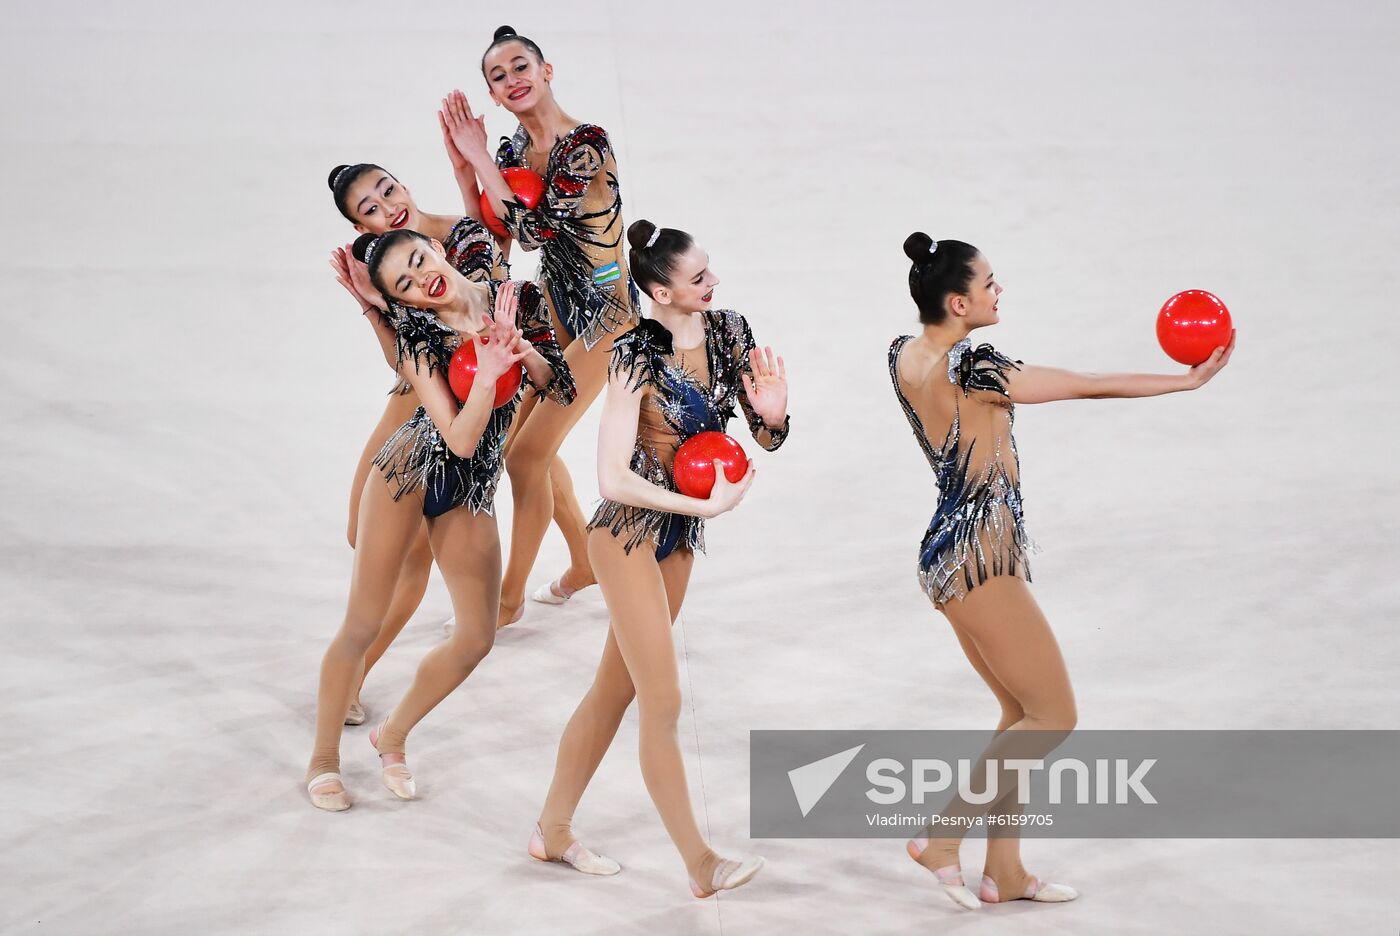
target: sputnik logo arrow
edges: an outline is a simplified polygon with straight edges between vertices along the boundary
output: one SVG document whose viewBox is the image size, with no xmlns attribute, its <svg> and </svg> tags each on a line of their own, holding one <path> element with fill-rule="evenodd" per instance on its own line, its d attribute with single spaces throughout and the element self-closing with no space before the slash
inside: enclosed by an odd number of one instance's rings
<svg viewBox="0 0 1400 936">
<path fill-rule="evenodd" d="M 862 744 L 807 764 L 789 771 L 788 776 L 803 817 L 807 816 L 866 744 Z"/>
</svg>

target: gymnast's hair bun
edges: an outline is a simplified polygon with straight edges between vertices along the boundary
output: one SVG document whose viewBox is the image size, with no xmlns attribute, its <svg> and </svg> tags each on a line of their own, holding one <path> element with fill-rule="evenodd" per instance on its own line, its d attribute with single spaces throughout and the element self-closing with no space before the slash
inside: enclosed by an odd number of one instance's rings
<svg viewBox="0 0 1400 936">
<path fill-rule="evenodd" d="M 335 180 L 340 173 L 345 170 L 351 168 L 348 164 L 343 164 L 337 166 L 331 170 L 328 179 L 328 186 L 333 192 L 335 188 Z"/>
<path fill-rule="evenodd" d="M 630 225 L 627 233 L 628 241 L 632 249 L 639 250 L 645 249 L 653 234 L 657 229 L 655 224 L 646 220 L 637 220 Z"/>
<path fill-rule="evenodd" d="M 378 235 L 366 232 L 357 237 L 352 246 L 352 254 L 359 262 L 366 262 L 366 257 L 370 247 L 374 241 L 378 239 Z"/>
<path fill-rule="evenodd" d="M 904 254 L 914 263 L 921 263 L 930 260 L 930 248 L 934 242 L 928 235 L 922 232 L 914 232 L 907 237 L 903 245 Z"/>
<path fill-rule="evenodd" d="M 517 33 L 512 26 L 502 25 L 495 30 L 492 41 L 483 55 L 482 64 L 484 74 L 486 57 L 497 47 L 510 42 L 520 42 L 539 62 L 544 63 L 543 52 L 534 41 Z"/>
</svg>

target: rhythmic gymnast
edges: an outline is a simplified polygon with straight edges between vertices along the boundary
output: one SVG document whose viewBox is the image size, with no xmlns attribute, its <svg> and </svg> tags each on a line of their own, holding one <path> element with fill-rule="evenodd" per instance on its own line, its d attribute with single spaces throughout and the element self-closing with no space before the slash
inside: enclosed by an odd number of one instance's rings
<svg viewBox="0 0 1400 936">
<path fill-rule="evenodd" d="M 444 101 L 444 122 L 510 234 L 525 251 L 541 251 L 539 280 L 578 389 L 578 402 L 566 408 L 542 402 L 524 421 L 506 456 L 514 503 L 509 561 L 502 586 L 500 625 L 512 623 L 523 615 L 525 587 L 552 514 L 563 529 L 554 500 L 563 496 L 577 519 L 577 533 L 570 538 L 571 567 L 533 595 L 537 600 L 558 605 L 595 580 L 591 568 L 578 556 L 575 541 L 583 541 L 583 515 L 566 472 L 556 456 L 562 442 L 603 387 L 613 340 L 639 321 L 638 295 L 626 264 L 618 171 L 612 143 L 604 128 L 575 119 L 563 110 L 553 94 L 554 71 L 536 43 L 505 26 L 499 28 L 481 63 L 491 98 L 520 121 L 516 132 L 492 157 L 481 118 L 474 116 L 464 94 L 457 90 Z M 499 170 L 512 167 L 532 169 L 545 180 L 545 197 L 534 210 L 518 201 Z"/>
<path fill-rule="evenodd" d="M 350 701 L 356 669 L 378 631 L 392 593 L 392 558 L 405 550 L 426 515 L 432 549 L 451 596 L 456 624 L 449 639 L 426 655 L 406 696 L 369 737 L 380 754 L 384 784 L 399 798 L 414 799 L 417 787 L 404 759 L 407 733 L 474 670 L 494 644 L 500 569 L 500 548 L 492 500 L 502 469 L 503 447 L 523 391 L 494 408 L 495 379 L 510 367 L 523 366 L 528 383 L 562 405 L 573 399 L 573 384 L 544 312 L 543 300 L 534 284 L 471 280 L 455 265 L 473 252 L 449 252 L 443 244 L 414 231 L 399 230 L 377 238 L 366 233 L 355 243 L 356 259 L 364 261 L 371 285 L 395 307 L 392 330 L 385 319 L 375 320 L 383 343 L 393 347 L 401 372 L 423 404 L 387 442 L 373 463 L 382 473 L 377 483 L 368 483 L 361 503 L 359 539 L 346 618 L 323 659 L 318 705 L 317 737 L 306 776 L 312 803 L 322 809 L 343 810 L 352 804 L 339 773 L 340 725 Z M 475 342 L 479 370 L 466 402 L 457 402 L 446 381 L 446 370 L 454 352 L 465 341 Z M 416 511 L 398 509 L 405 501 Z"/>
<path fill-rule="evenodd" d="M 736 312 L 711 309 L 717 280 L 706 253 L 684 232 L 638 221 L 628 231 L 631 267 L 640 287 L 652 297 L 651 316 L 614 342 L 598 448 L 598 474 L 603 501 L 589 525 L 589 552 L 612 622 L 594 682 L 572 717 L 561 739 L 553 780 L 528 850 L 539 860 L 562 860 L 587 873 L 610 874 L 620 870 L 616 862 L 590 852 L 573 838 L 572 815 L 634 695 L 639 705 L 641 770 L 649 793 L 686 866 L 693 895 L 700 898 L 747 883 L 763 865 L 763 859 L 723 860 L 701 836 L 692 807 L 677 735 L 681 696 L 671 630 L 685 595 L 696 550 L 704 547 L 703 520 L 735 508 L 753 481 L 754 468 L 732 485 L 718 469 L 714 488 L 706 500 L 679 494 L 672 476 L 674 454 L 685 440 L 703 431 L 723 431 L 737 403 L 754 439 L 766 450 L 778 449 L 788 435 L 787 387 L 784 362 L 768 348 L 758 351 L 748 322 Z"/>
<path fill-rule="evenodd" d="M 1014 405 L 1077 399 L 1144 397 L 1200 388 L 1228 363 L 1234 341 L 1183 375 L 1091 374 L 1021 364 L 985 344 L 972 346 L 970 332 L 998 322 L 998 301 L 1002 291 L 984 254 L 956 239 L 935 241 L 918 231 L 907 238 L 903 249 L 912 262 L 908 283 L 923 326 L 921 335 L 897 337 L 888 351 L 888 366 L 895 393 L 939 484 L 940 500 L 920 547 L 918 573 L 922 589 L 950 623 L 970 663 L 995 695 L 1002 712 L 996 735 L 971 775 L 983 776 L 986 759 L 1043 758 L 1075 727 L 1077 713 L 1069 677 L 1055 637 L 1028 588 L 1031 544 L 1024 528 L 1019 461 L 1012 433 Z M 979 897 L 964 885 L 959 858 L 961 835 L 949 836 L 943 829 L 967 829 L 966 824 L 941 824 L 939 838 L 926 833 L 908 842 L 908 854 L 933 872 L 952 901 L 969 910 L 982 903 L 1022 899 L 1058 903 L 1078 897 L 1073 887 L 1041 881 L 1021 865 L 1019 826 L 1013 821 L 989 822 L 987 857 Z M 1015 771 L 1002 767 L 996 783 L 1007 795 L 978 807 L 956 796 L 944 812 L 945 817 L 1018 814 Z"/>
</svg>

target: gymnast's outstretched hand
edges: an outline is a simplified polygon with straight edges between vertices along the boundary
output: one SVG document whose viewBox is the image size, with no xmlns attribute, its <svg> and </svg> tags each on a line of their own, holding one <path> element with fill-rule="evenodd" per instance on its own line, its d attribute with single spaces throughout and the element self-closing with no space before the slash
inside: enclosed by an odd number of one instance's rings
<svg viewBox="0 0 1400 936">
<path fill-rule="evenodd" d="M 771 347 L 765 346 L 761 351 L 757 348 L 750 350 L 749 357 L 752 374 L 746 373 L 742 375 L 745 391 L 751 406 L 768 427 L 776 429 L 783 425 L 786 417 L 788 389 L 784 362 L 782 357 L 774 353 Z"/>
<path fill-rule="evenodd" d="M 1235 346 L 1235 332 L 1232 328 L 1229 343 L 1225 346 L 1216 348 L 1208 359 L 1190 368 L 1189 377 L 1191 384 L 1191 389 L 1197 389 L 1206 383 L 1227 365 Z"/>
</svg>

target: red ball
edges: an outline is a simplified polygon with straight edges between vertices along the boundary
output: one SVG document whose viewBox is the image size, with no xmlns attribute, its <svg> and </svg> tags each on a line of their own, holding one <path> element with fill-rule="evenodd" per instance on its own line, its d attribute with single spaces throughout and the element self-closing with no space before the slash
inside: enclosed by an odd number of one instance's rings
<svg viewBox="0 0 1400 936">
<path fill-rule="evenodd" d="M 448 378 L 451 389 L 460 402 L 466 402 L 476 375 L 478 366 L 474 342 L 466 341 L 460 346 L 451 359 L 448 370 Z M 514 398 L 521 385 L 523 372 L 521 366 L 517 364 L 498 377 L 493 407 L 497 408 Z M 483 344 L 491 341 L 488 337 L 483 339 Z"/>
<path fill-rule="evenodd" d="M 545 189 L 544 180 L 540 175 L 527 168 L 510 167 L 501 170 L 501 174 L 512 191 L 527 208 L 534 209 L 543 197 Z M 483 222 L 487 228 L 500 237 L 509 237 L 509 232 L 494 211 L 487 193 L 483 191 L 479 196 Z"/>
<path fill-rule="evenodd" d="M 1181 292 L 1168 299 L 1159 312 L 1156 327 L 1158 341 L 1165 352 L 1175 361 L 1192 367 L 1208 360 L 1215 348 L 1229 345 L 1233 327 L 1229 311 L 1223 302 L 1210 292 L 1194 289 Z"/>
<path fill-rule="evenodd" d="M 687 439 L 677 450 L 673 465 L 673 475 L 679 492 L 691 497 L 708 498 L 715 483 L 714 460 L 723 462 L 726 479 L 732 483 L 740 481 L 748 471 L 749 460 L 740 444 L 729 435 L 716 431 L 705 431 Z"/>
</svg>

